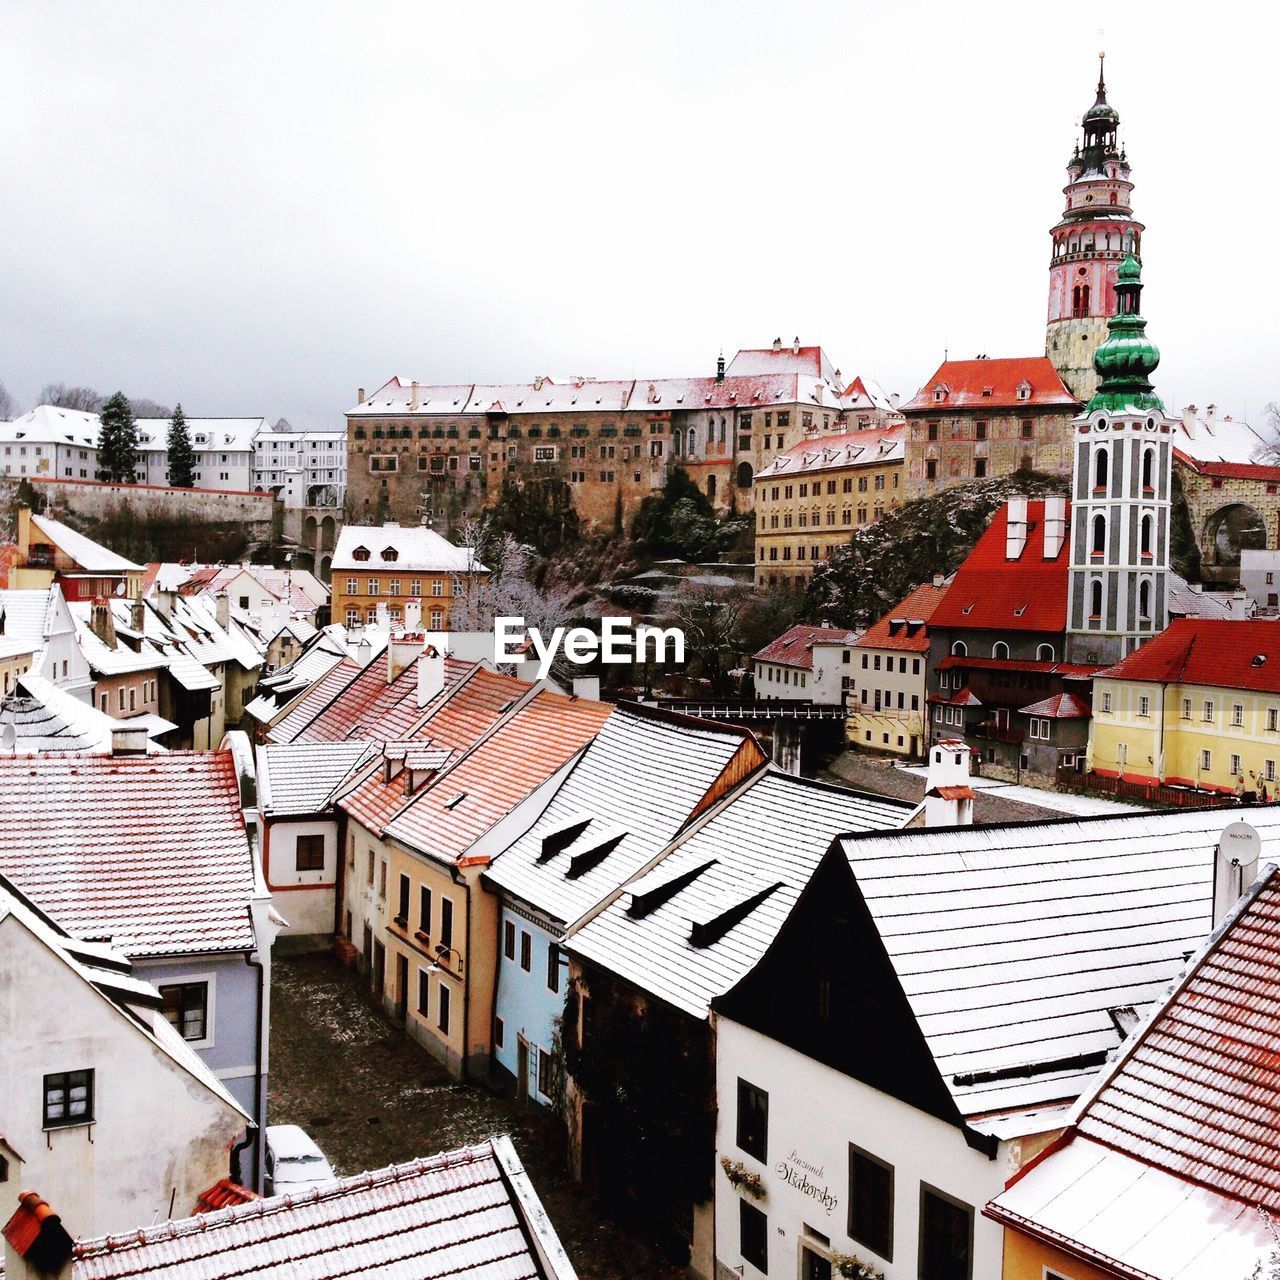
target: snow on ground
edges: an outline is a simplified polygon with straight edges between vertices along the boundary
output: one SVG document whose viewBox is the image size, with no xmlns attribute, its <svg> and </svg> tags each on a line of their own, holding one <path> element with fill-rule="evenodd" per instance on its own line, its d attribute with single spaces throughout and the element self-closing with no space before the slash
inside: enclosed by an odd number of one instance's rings
<svg viewBox="0 0 1280 1280">
<path fill-rule="evenodd" d="M 1026 786 L 991 778 L 971 777 L 968 784 L 976 791 L 980 790 L 992 795 L 1054 811 L 1064 815 L 1080 817 L 1093 816 L 1112 816 L 1140 811 L 1142 807 L 1093 796 Z M 927 776 L 926 766 L 906 765 L 898 768 L 923 778 Z"/>
</svg>

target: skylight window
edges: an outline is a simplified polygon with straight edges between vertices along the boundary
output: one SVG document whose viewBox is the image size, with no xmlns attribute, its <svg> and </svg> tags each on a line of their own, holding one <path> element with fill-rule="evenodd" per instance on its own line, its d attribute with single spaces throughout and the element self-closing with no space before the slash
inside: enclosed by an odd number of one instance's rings
<svg viewBox="0 0 1280 1280">
<path fill-rule="evenodd" d="M 723 937 L 780 887 L 783 883 L 778 881 L 760 887 L 751 893 L 749 884 L 740 884 L 713 895 L 699 906 L 697 913 L 692 917 L 689 939 L 691 945 L 700 948 L 712 945 Z"/>
<path fill-rule="evenodd" d="M 466 799 L 468 793 L 464 792 L 459 792 L 445 802 L 444 808 L 448 810 L 454 810 L 462 801 Z"/>
<path fill-rule="evenodd" d="M 690 884 L 716 863 L 714 858 L 703 863 L 689 867 L 669 867 L 661 865 L 628 886 L 631 898 L 626 912 L 630 918 L 643 918 L 671 899 L 685 887 Z"/>
</svg>

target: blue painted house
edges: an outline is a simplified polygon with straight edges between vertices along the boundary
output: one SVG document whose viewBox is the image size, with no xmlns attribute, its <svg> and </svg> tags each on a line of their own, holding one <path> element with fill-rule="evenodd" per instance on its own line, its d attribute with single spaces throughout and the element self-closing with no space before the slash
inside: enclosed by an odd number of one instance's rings
<svg viewBox="0 0 1280 1280">
<path fill-rule="evenodd" d="M 567 929 L 587 917 L 631 877 L 647 868 L 684 826 L 768 761 L 750 731 L 626 704 L 614 712 L 592 743 L 580 755 L 537 822 L 496 859 L 482 881 L 500 900 L 493 1057 L 498 1070 L 514 1079 L 517 1095 L 548 1106 L 556 1103 L 560 1089 L 559 1026 L 567 995 L 568 967 L 559 945 Z"/>
</svg>

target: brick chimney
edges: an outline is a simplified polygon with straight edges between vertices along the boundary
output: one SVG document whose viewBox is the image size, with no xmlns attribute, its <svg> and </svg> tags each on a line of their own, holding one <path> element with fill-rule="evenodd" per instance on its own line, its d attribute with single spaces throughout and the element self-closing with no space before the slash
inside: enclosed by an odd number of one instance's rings
<svg viewBox="0 0 1280 1280">
<path fill-rule="evenodd" d="M 419 406 L 419 384 L 417 380 L 413 380 L 411 383 L 410 411 L 416 411 Z"/>
<path fill-rule="evenodd" d="M 228 594 L 224 591 L 218 593 L 215 597 L 215 617 L 219 627 L 225 630 L 229 627 L 230 619 L 230 607 Z"/>
<path fill-rule="evenodd" d="M 387 645 L 387 682 L 391 684 L 408 667 L 412 664 L 422 649 L 424 638 L 420 632 L 403 632 L 390 638 Z"/>
<path fill-rule="evenodd" d="M 62 1224 L 60 1217 L 37 1192 L 28 1190 L 19 1194 L 17 1208 L 4 1227 L 6 1280 L 65 1280 L 71 1276 L 74 1243 Z"/>
<path fill-rule="evenodd" d="M 1028 531 L 1027 508 L 1028 504 L 1026 496 L 1018 496 L 1010 499 L 1006 509 L 1007 526 L 1006 547 L 1006 560 L 1017 560 L 1025 549 Z"/>
<path fill-rule="evenodd" d="M 131 629 L 140 634 L 144 632 L 145 622 L 145 602 L 140 596 L 134 598 L 130 604 L 130 613 Z"/>
<path fill-rule="evenodd" d="M 366 390 L 362 387 L 357 388 L 357 404 L 364 404 L 366 397 Z"/>
<path fill-rule="evenodd" d="M 94 635 L 107 647 L 114 650 L 116 646 L 116 636 L 113 610 L 106 597 L 100 595 L 93 598 L 90 613 L 90 628 Z"/>
</svg>

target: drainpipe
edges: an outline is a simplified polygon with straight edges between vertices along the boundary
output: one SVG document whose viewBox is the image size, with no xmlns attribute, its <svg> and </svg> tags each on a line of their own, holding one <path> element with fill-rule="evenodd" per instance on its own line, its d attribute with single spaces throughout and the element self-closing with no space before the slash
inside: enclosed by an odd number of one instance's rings
<svg viewBox="0 0 1280 1280">
<path fill-rule="evenodd" d="M 1157 781 L 1160 786 L 1164 784 L 1166 771 L 1165 766 L 1165 748 L 1164 744 L 1167 695 L 1168 691 L 1168 683 L 1161 683 L 1161 701 L 1157 740 L 1156 769 Z"/>
<path fill-rule="evenodd" d="M 464 1043 L 461 1061 L 461 1078 L 465 1081 L 469 1079 L 468 1065 L 470 990 L 469 968 L 472 954 L 470 945 L 471 939 L 472 885 L 465 876 L 459 876 L 456 866 L 452 871 L 455 883 L 461 882 L 466 893 L 465 932 L 465 958 L 463 964 L 463 1013 Z"/>
<path fill-rule="evenodd" d="M 262 1059 L 265 982 L 265 970 L 262 961 L 254 958 L 254 950 L 244 952 L 245 964 L 257 970 L 257 1013 L 255 1025 L 253 1122 L 247 1127 L 245 1139 L 233 1146 L 231 1155 L 236 1164 L 236 1174 L 243 1179 L 243 1173 L 239 1166 L 239 1153 L 256 1142 L 253 1163 L 253 1175 L 250 1189 L 261 1193 L 263 1189 L 261 1176 L 263 1127 L 259 1124 L 262 1102 Z"/>
</svg>

